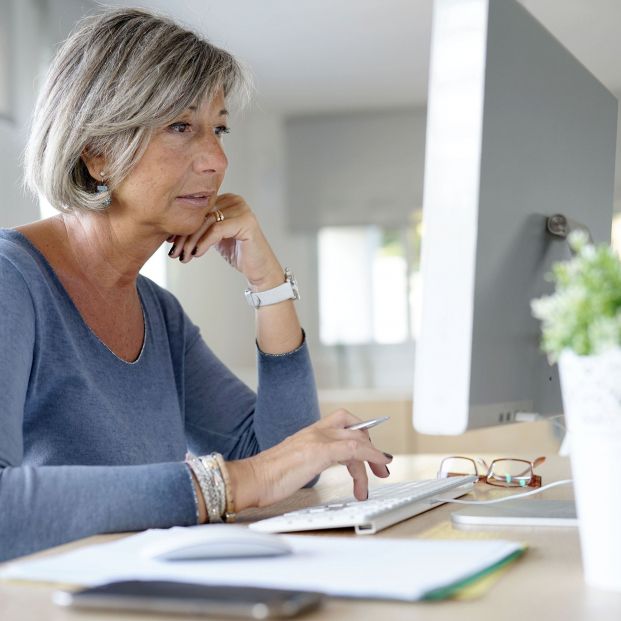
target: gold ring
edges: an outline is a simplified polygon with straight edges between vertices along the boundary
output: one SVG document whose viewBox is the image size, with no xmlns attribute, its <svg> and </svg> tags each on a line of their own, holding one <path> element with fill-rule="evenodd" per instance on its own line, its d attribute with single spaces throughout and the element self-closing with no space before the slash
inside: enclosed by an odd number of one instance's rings
<svg viewBox="0 0 621 621">
<path fill-rule="evenodd" d="M 224 214 L 219 210 L 215 210 L 214 214 L 215 216 L 215 221 L 218 222 L 222 222 L 225 218 L 224 219 Z"/>
</svg>

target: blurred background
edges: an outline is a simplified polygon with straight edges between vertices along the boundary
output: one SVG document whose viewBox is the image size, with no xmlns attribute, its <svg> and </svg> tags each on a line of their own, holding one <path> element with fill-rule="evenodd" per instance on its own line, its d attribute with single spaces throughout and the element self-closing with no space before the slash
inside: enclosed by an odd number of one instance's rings
<svg viewBox="0 0 621 621">
<path fill-rule="evenodd" d="M 174 0 L 144 0 L 140 2 L 108 2 L 107 6 L 139 6 L 166 14 L 200 32 L 244 61 L 254 76 L 256 95 L 248 108 L 231 116 L 231 134 L 224 139 L 230 164 L 223 190 L 243 195 L 258 216 L 283 265 L 290 266 L 299 280 L 302 298 L 297 305 L 313 356 L 323 412 L 345 405 L 361 417 L 392 414 L 393 418 L 381 446 L 394 452 L 443 449 L 441 440 L 418 437 L 411 429 L 411 393 L 421 290 L 418 269 L 423 230 L 421 221 L 427 82 L 433 0 Z M 21 156 L 38 87 L 54 51 L 81 17 L 103 6 L 90 0 L 0 0 L 0 227 L 10 227 L 51 214 L 21 189 Z M 253 315 L 243 299 L 244 279 L 214 254 L 186 265 L 169 260 L 164 247 L 146 266 L 145 273 L 177 295 L 211 347 L 249 386 L 256 387 Z M 522 4 L 616 95 L 621 94 L 621 3 L 615 0 L 522 0 Z M 621 159 L 618 145 L 613 242 L 621 248 Z M 463 450 L 484 450 L 488 431 L 471 432 L 461 439 Z M 498 433 L 510 433 L 507 443 L 514 446 L 515 432 L 495 430 L 494 450 L 503 449 Z M 543 448 L 556 446 L 554 434 L 542 435 Z"/>
</svg>

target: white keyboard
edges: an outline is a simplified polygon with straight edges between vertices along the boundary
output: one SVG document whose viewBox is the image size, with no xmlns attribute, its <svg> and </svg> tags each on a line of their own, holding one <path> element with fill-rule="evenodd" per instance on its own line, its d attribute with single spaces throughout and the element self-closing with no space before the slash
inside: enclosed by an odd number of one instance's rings
<svg viewBox="0 0 621 621">
<path fill-rule="evenodd" d="M 461 476 L 435 480 L 423 480 L 383 485 L 369 491 L 369 500 L 359 502 L 352 497 L 331 502 L 327 504 L 310 507 L 252 523 L 248 527 L 257 531 L 270 533 L 354 527 L 356 534 L 374 534 L 385 528 L 442 504 L 442 500 L 435 499 L 439 495 L 447 499 L 464 495 L 472 488 L 478 477 L 472 476 Z"/>
</svg>

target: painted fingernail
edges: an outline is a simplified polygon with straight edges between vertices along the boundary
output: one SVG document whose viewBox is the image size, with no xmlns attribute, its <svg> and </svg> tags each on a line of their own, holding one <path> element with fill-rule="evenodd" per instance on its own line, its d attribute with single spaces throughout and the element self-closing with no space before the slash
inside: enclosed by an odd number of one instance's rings
<svg viewBox="0 0 621 621">
<path fill-rule="evenodd" d="M 191 252 L 192 257 L 193 256 L 196 255 L 197 250 L 196 246 Z"/>
<path fill-rule="evenodd" d="M 390 475 L 390 471 L 386 465 L 385 467 L 386 471 L 388 475 Z"/>
<path fill-rule="evenodd" d="M 389 459 L 391 460 L 393 459 L 393 455 L 390 454 L 386 452 L 382 453 Z"/>
<path fill-rule="evenodd" d="M 174 254 L 176 247 L 174 244 L 173 245 L 170 249 L 168 255 L 171 256 Z"/>
<path fill-rule="evenodd" d="M 182 262 L 184 259 L 185 254 L 184 251 L 182 251 L 179 257 L 179 260 Z"/>
</svg>

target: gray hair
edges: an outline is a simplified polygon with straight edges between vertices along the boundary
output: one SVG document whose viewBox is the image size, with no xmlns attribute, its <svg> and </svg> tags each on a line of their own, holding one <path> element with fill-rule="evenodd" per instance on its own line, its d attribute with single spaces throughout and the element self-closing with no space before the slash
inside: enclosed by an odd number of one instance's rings
<svg viewBox="0 0 621 621">
<path fill-rule="evenodd" d="M 154 129 L 171 122 L 190 106 L 223 92 L 226 98 L 244 104 L 250 93 L 249 74 L 233 56 L 171 20 L 139 9 L 113 9 L 83 19 L 59 50 L 51 66 L 35 107 L 29 140 L 25 152 L 25 183 L 33 192 L 42 194 L 58 211 L 69 212 L 78 209 L 103 210 L 106 196 L 95 192 L 98 181 L 91 176 L 81 156 L 85 149 L 91 154 L 106 156 L 106 182 L 110 193 L 123 180 L 142 156 Z"/>
</svg>

